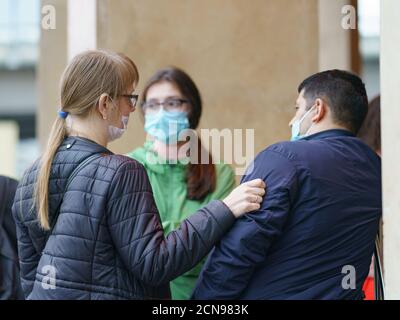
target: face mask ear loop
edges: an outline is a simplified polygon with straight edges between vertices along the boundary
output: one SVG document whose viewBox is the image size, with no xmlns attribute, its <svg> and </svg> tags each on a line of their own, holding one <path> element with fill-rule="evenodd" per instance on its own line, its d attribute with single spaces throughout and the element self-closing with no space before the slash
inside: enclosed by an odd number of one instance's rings
<svg viewBox="0 0 400 320">
<path fill-rule="evenodd" d="M 312 123 L 312 124 L 309 129 L 308 129 L 304 135 L 305 137 L 309 135 L 309 132 L 314 125 L 314 123 Z"/>
<path fill-rule="evenodd" d="M 302 122 L 305 118 L 314 108 L 315 107 L 316 107 L 315 103 L 303 116 L 300 121 L 300 126 Z M 305 132 L 303 136 L 304 136 L 304 137 L 308 135 L 308 133 L 311 129 L 313 127 L 314 123 L 312 123 L 308 130 Z"/>
<path fill-rule="evenodd" d="M 122 119 L 123 115 L 122 114 L 120 110 L 115 104 L 114 100 L 109 94 L 108 96 L 111 101 L 111 103 L 113 107 L 113 109 L 116 109 L 118 113 L 118 118 L 121 119 Z M 124 122 L 122 120 L 120 121 Z"/>
<path fill-rule="evenodd" d="M 313 105 L 301 118 L 299 121 L 300 123 L 301 125 L 301 123 L 305 118 L 313 109 L 316 105 Z"/>
</svg>

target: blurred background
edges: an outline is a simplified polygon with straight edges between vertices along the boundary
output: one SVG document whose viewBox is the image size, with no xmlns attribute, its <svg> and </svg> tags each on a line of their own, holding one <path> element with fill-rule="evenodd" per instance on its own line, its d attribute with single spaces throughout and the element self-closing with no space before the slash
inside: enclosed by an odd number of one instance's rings
<svg viewBox="0 0 400 320">
<path fill-rule="evenodd" d="M 198 85 L 203 96 L 205 108 L 201 123 L 201 128 L 254 128 L 256 153 L 275 141 L 289 139 L 288 122 L 292 115 L 297 86 L 309 74 L 325 69 L 338 68 L 350 70 L 361 75 L 366 83 L 370 99 L 380 92 L 379 65 L 380 19 L 380 0 L 341 1 L 343 0 L 256 0 L 250 2 L 241 0 L 216 1 L 150 0 L 58 0 L 51 1 L 29 0 L 0 0 L 0 173 L 19 178 L 27 167 L 38 157 L 59 105 L 58 82 L 62 71 L 72 55 L 84 49 L 95 47 L 124 52 L 137 63 L 141 77 L 139 91 L 147 77 L 159 68 L 169 65 L 181 67 L 189 73 Z M 140 114 L 136 113 L 130 123 L 128 134 L 110 146 L 113 151 L 125 153 L 142 144 L 144 136 Z M 354 30 L 342 29 L 342 9 L 346 4 L 357 8 L 358 28 Z M 54 6 L 56 19 L 55 29 L 42 28 L 47 5 Z"/>
</svg>

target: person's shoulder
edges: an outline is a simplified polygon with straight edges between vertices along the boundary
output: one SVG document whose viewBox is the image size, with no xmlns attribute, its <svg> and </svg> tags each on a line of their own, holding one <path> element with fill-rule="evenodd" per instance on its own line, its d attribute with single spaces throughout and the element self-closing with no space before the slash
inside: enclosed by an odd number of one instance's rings
<svg viewBox="0 0 400 320">
<path fill-rule="evenodd" d="M 143 164 L 145 163 L 146 157 L 146 148 L 142 146 L 143 147 L 139 147 L 130 152 L 126 154 L 126 156 L 132 159 L 134 159 L 138 161 Z"/>
<path fill-rule="evenodd" d="M 99 165 L 104 166 L 111 169 L 115 171 L 120 171 L 124 169 L 131 169 L 144 170 L 143 164 L 139 161 L 136 159 L 129 156 L 117 154 L 111 154 L 106 156 L 99 159 L 98 162 Z"/>
<path fill-rule="evenodd" d="M 297 160 L 296 152 L 293 152 L 293 142 L 287 141 L 283 141 L 271 145 L 266 148 L 259 153 L 257 155 L 252 163 L 248 167 L 246 171 L 246 176 L 263 176 L 272 174 L 278 176 L 292 176 L 296 173 L 297 169 Z"/>
<path fill-rule="evenodd" d="M 355 137 L 350 137 L 350 139 L 349 140 L 353 142 L 353 143 L 354 144 L 350 147 L 354 149 L 354 147 L 353 145 L 355 145 L 368 155 L 370 157 L 376 160 L 381 161 L 381 158 L 375 150 L 374 150 L 367 144 L 361 139 L 359 137 L 353 136 Z"/>
<path fill-rule="evenodd" d="M 298 148 L 298 147 L 295 142 L 289 141 L 283 141 L 276 143 L 269 146 L 260 152 L 257 156 L 259 158 L 267 158 L 272 156 L 276 156 L 290 160 L 293 159 L 294 154 Z"/>
<path fill-rule="evenodd" d="M 119 198 L 125 194 L 129 194 L 133 192 L 151 192 L 151 187 L 145 167 L 138 161 L 127 156 L 114 154 L 106 157 L 107 158 L 101 160 L 107 162 L 102 164 L 107 166 L 107 169 L 111 169 L 111 174 L 109 177 L 109 187 L 108 196 L 109 202 Z"/>
<path fill-rule="evenodd" d="M 94 179 L 101 179 L 109 182 L 110 189 L 109 190 L 109 198 L 114 199 L 119 197 L 123 194 L 132 192 L 134 190 L 151 191 L 151 188 L 148 179 L 147 173 L 144 167 L 140 162 L 125 155 L 121 155 L 113 154 L 114 155 L 109 155 L 101 159 L 97 166 L 103 166 L 107 170 L 98 170 Z"/>
</svg>

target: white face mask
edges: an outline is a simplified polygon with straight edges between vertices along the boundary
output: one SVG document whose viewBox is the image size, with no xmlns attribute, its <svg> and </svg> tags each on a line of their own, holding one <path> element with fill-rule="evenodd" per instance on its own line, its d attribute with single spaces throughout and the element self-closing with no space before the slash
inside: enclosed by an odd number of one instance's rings
<svg viewBox="0 0 400 320">
<path fill-rule="evenodd" d="M 304 119 L 308 116 L 313 109 L 314 109 L 315 105 L 309 109 L 301 118 L 300 120 L 296 120 L 292 125 L 291 130 L 292 134 L 291 141 L 296 141 L 301 139 L 305 137 L 311 129 L 313 127 L 314 123 L 311 124 L 311 125 L 306 132 L 302 135 L 301 136 L 300 129 L 301 123 L 302 123 Z"/>
<path fill-rule="evenodd" d="M 115 140 L 119 138 L 124 134 L 127 129 L 128 122 L 129 120 L 129 116 L 121 116 L 121 122 L 122 122 L 124 127 L 122 128 L 117 127 L 110 125 L 108 127 L 108 142 L 114 141 Z M 112 101 L 113 105 L 116 109 L 117 108 L 114 104 L 114 101 Z M 111 97 L 109 98 L 112 100 Z"/>
<path fill-rule="evenodd" d="M 129 118 L 128 116 L 122 116 L 121 120 L 124 126 L 125 127 L 121 129 L 121 128 L 110 125 L 108 127 L 108 141 L 110 142 L 115 140 L 119 138 L 124 134 L 127 129 Z"/>
</svg>

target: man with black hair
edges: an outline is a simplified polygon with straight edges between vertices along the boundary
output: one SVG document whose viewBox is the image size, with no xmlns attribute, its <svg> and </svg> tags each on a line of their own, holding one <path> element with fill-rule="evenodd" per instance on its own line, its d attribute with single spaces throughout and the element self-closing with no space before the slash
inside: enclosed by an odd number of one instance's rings
<svg viewBox="0 0 400 320">
<path fill-rule="evenodd" d="M 251 170 L 243 177 L 242 182 L 261 177 L 266 183 L 268 190 L 260 209 L 241 218 L 214 249 L 205 264 L 193 294 L 194 299 L 363 299 L 362 285 L 368 273 L 382 209 L 381 194 L 381 162 L 376 153 L 355 136 L 363 122 L 368 110 L 368 100 L 364 84 L 357 76 L 345 71 L 332 70 L 314 74 L 299 85 L 295 116 L 289 123 L 292 133 L 292 141 L 275 144 L 261 152 L 255 159 Z"/>
</svg>

